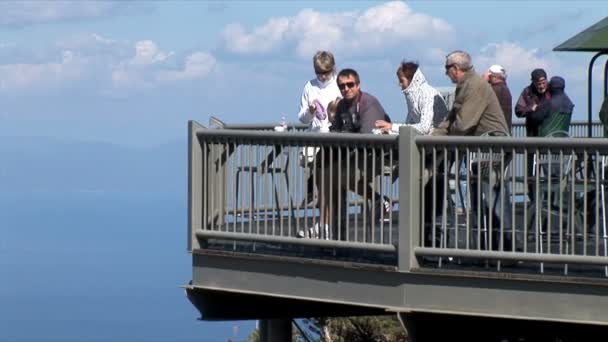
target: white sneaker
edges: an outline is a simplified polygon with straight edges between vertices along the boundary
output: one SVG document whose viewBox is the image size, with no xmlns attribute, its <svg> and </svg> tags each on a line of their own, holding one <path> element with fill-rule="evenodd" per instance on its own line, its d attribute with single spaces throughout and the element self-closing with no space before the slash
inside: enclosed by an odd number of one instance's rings
<svg viewBox="0 0 608 342">
<path fill-rule="evenodd" d="M 329 225 L 327 224 L 325 224 L 324 229 L 324 238 L 325 240 L 329 240 Z"/>
<path fill-rule="evenodd" d="M 311 227 L 306 230 L 302 230 L 298 231 L 297 236 L 297 237 L 302 238 L 318 238 L 319 236 L 319 225 L 317 222 L 314 227 Z"/>
<path fill-rule="evenodd" d="M 385 198 L 380 201 L 378 201 L 376 205 L 375 212 L 376 220 L 378 221 L 382 221 L 386 223 L 390 222 L 390 211 L 392 210 L 392 206 L 390 202 L 390 201 Z"/>
</svg>

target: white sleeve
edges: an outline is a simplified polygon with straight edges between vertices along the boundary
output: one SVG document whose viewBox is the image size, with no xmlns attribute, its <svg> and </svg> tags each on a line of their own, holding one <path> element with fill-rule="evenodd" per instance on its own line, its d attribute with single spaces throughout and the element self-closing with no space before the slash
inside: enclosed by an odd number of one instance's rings
<svg viewBox="0 0 608 342">
<path fill-rule="evenodd" d="M 302 123 L 306 124 L 310 124 L 314 117 L 314 113 L 310 113 L 309 108 L 309 99 L 310 83 L 307 83 L 305 86 L 301 97 L 299 113 L 298 114 L 298 118 Z"/>
<path fill-rule="evenodd" d="M 401 123 L 392 123 L 391 130 L 391 134 L 398 134 L 399 132 L 399 128 L 405 125 Z"/>
<path fill-rule="evenodd" d="M 420 112 L 420 123 L 410 125 L 415 128 L 420 132 L 425 135 L 430 133 L 432 126 L 434 111 L 433 112 L 434 97 L 428 92 L 422 92 L 418 101 L 419 108 Z"/>
</svg>

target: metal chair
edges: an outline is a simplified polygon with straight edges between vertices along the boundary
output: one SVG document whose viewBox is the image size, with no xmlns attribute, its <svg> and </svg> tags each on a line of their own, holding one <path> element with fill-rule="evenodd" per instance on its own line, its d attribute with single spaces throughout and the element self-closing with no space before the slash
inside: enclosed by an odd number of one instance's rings
<svg viewBox="0 0 608 342">
<path fill-rule="evenodd" d="M 506 180 L 513 154 L 502 151 L 484 151 L 478 150 L 469 153 L 467 158 L 470 174 L 469 178 L 470 182 L 467 187 L 467 203 L 471 204 L 470 210 L 476 214 L 477 220 L 477 237 L 476 246 L 480 249 L 490 249 L 503 250 L 506 229 L 513 229 L 512 224 L 504 225 L 504 221 L 511 218 L 511 214 L 505 208 L 510 209 L 510 198 L 504 194 L 507 192 Z M 491 131 L 483 134 L 482 137 L 510 137 L 509 133 L 502 131 Z M 492 234 L 496 229 L 500 235 L 497 240 L 492 238 Z M 500 222 L 501 227 L 492 227 L 495 220 Z M 496 246 L 489 247 L 496 240 Z"/>
<path fill-rule="evenodd" d="M 257 165 L 244 165 L 236 167 L 236 204 L 241 204 L 241 173 L 249 173 L 249 178 L 250 190 L 249 189 L 250 200 L 249 207 L 251 212 L 256 205 L 256 189 L 257 183 L 254 176 L 255 174 L 262 175 L 269 175 L 271 178 L 275 204 L 273 209 L 279 218 L 282 211 L 279 193 L 285 192 L 277 186 L 275 176 L 280 175 L 284 177 L 288 198 L 288 203 L 289 207 L 292 212 L 293 204 L 290 191 L 289 172 L 289 164 L 290 160 L 288 150 L 284 151 L 281 146 L 273 146 L 262 162 Z M 256 208 L 256 212 L 254 215 L 258 214 L 260 208 Z M 251 213 L 245 212 L 245 215 L 250 214 Z"/>
<path fill-rule="evenodd" d="M 531 213 L 528 224 L 535 243 L 535 250 L 539 253 L 545 253 L 545 246 L 550 253 L 553 238 L 557 235 L 560 253 L 567 251 L 576 213 L 573 202 L 575 189 L 571 186 L 573 173 L 572 164 L 573 157 L 572 153 L 566 155 L 562 152 L 549 152 L 535 153 L 533 157 L 533 184 L 535 188 L 535 195 L 530 207 Z M 564 131 L 557 131 L 546 137 L 569 138 L 569 134 Z M 557 220 L 558 226 L 558 234 L 551 234 L 553 225 Z M 541 263 L 541 274 L 544 269 L 543 263 Z M 566 222 L 566 229 L 564 230 L 563 222 Z"/>
</svg>

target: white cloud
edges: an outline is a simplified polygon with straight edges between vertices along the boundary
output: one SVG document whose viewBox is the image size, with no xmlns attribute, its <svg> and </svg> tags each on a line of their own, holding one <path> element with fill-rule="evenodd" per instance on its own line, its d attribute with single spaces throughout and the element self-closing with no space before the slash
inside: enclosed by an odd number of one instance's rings
<svg viewBox="0 0 608 342">
<path fill-rule="evenodd" d="M 283 37 L 289 28 L 289 20 L 285 18 L 269 19 L 269 22 L 263 26 L 255 29 L 249 34 L 245 33 L 243 28 L 237 24 L 228 25 L 223 32 L 224 39 L 229 42 L 228 48 L 233 52 L 242 53 L 254 53 L 267 52 L 271 50 L 284 39 Z"/>
<path fill-rule="evenodd" d="M 309 58 L 318 49 L 326 49 L 345 54 L 369 54 L 375 49 L 379 50 L 407 44 L 413 47 L 440 45 L 456 32 L 447 22 L 442 19 L 415 12 L 405 3 L 400 1 L 392 1 L 368 9 L 362 12 L 323 13 L 310 9 L 303 10 L 293 17 L 273 18 L 263 25 L 248 31 L 238 24 L 232 24 L 223 29 L 222 38 L 225 47 L 230 51 L 240 54 L 261 54 L 295 45 L 295 50 L 300 57 Z"/>
<path fill-rule="evenodd" d="M 539 49 L 535 48 L 528 49 L 514 42 L 501 42 L 499 43 L 492 43 L 487 45 L 480 49 L 479 55 L 473 59 L 476 70 L 481 73 L 492 64 L 499 64 L 505 67 L 509 77 L 525 78 L 529 78 L 530 72 L 536 68 L 544 68 L 549 74 L 552 69 L 556 68 L 559 62 L 554 56 L 543 55 Z"/>
<path fill-rule="evenodd" d="M 143 40 L 129 44 L 95 34 L 77 34 L 64 37 L 52 43 L 49 48 L 43 49 L 44 53 L 29 50 L 24 57 L 22 51 L 13 52 L 16 56 L 11 56 L 11 51 L 6 51 L 0 54 L 0 93 L 6 94 L 38 92 L 46 93 L 55 92 L 73 86 L 106 94 L 119 93 L 126 89 L 152 88 L 164 83 L 197 80 L 208 76 L 218 65 L 216 59 L 210 53 L 199 51 L 185 56 L 161 49 L 155 41 Z"/>
<path fill-rule="evenodd" d="M 34 24 L 69 20 L 90 19 L 103 17 L 117 13 L 133 6 L 134 4 L 127 2 L 101 1 L 4 1 L 0 3 L 0 26 L 22 26 Z"/>
<path fill-rule="evenodd" d="M 156 78 L 163 81 L 172 81 L 191 80 L 204 77 L 211 72 L 216 65 L 216 59 L 208 53 L 201 52 L 197 52 L 187 56 L 183 70 L 169 71 L 161 71 Z"/>
<path fill-rule="evenodd" d="M 61 60 L 56 62 L 38 63 L 33 63 L 29 64 L 23 63 L 8 64 L 0 65 L 0 90 L 3 92 L 12 92 L 25 89 L 38 88 L 49 88 L 63 85 L 63 84 L 77 80 L 86 72 L 87 60 L 77 56 L 73 51 L 67 50 L 62 52 Z"/>
<path fill-rule="evenodd" d="M 165 52 L 160 49 L 156 43 L 150 40 L 146 40 L 136 42 L 134 47 L 135 53 L 131 58 L 120 62 L 113 68 L 111 77 L 114 85 L 118 87 L 152 87 L 158 85 L 159 82 L 170 81 L 181 81 L 199 79 L 208 75 L 216 65 L 216 59 L 210 54 L 203 52 L 196 52 L 186 57 L 184 63 L 183 69 L 177 69 L 175 65 L 177 61 L 174 52 Z"/>
<path fill-rule="evenodd" d="M 167 58 L 174 54 L 172 53 L 174 52 L 166 53 L 160 50 L 156 43 L 150 40 L 145 40 L 139 41 L 135 44 L 135 56 L 128 61 L 128 65 L 135 67 L 144 67 L 165 62 Z"/>
</svg>

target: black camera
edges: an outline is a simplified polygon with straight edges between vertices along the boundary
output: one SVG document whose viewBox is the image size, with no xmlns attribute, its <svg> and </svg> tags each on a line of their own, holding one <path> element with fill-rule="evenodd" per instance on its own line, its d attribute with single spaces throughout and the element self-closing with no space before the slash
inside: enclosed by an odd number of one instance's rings
<svg viewBox="0 0 608 342">
<path fill-rule="evenodd" d="M 359 133 L 361 126 L 361 122 L 359 113 L 344 112 L 340 115 L 341 125 L 341 132 Z"/>
</svg>

